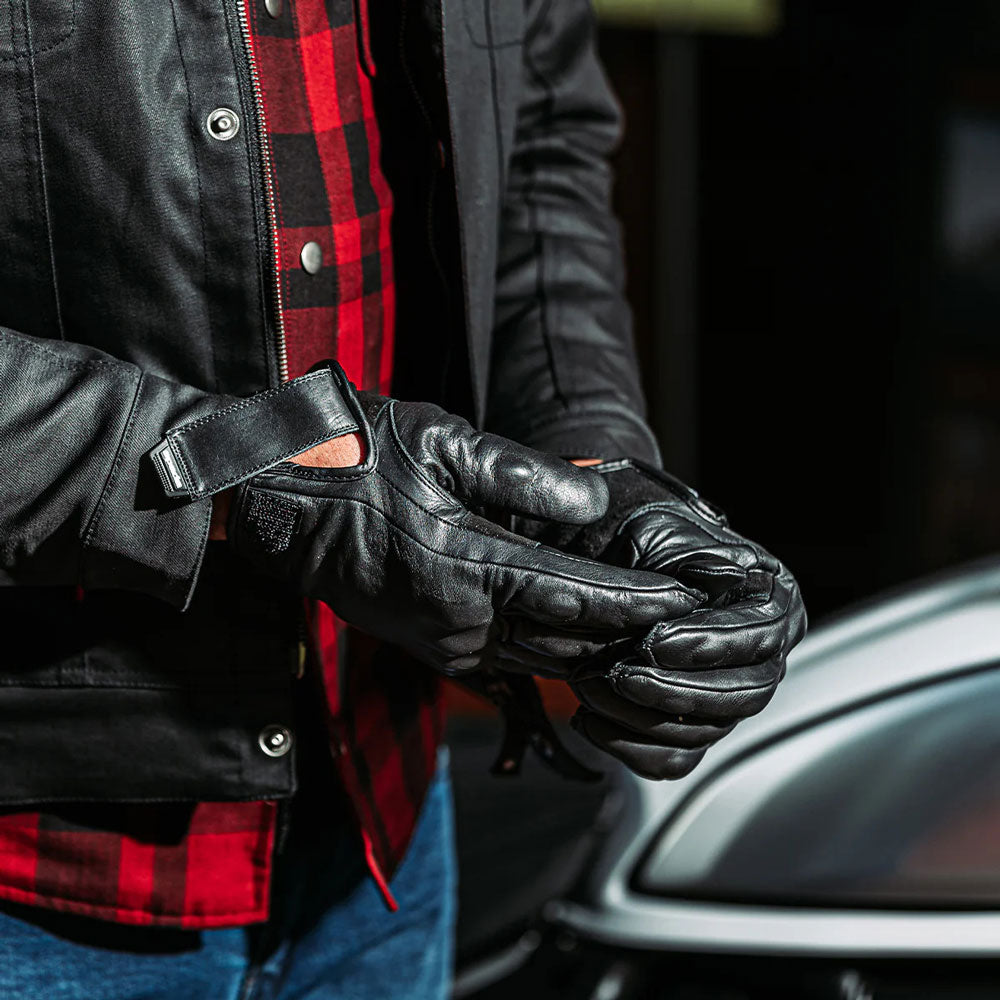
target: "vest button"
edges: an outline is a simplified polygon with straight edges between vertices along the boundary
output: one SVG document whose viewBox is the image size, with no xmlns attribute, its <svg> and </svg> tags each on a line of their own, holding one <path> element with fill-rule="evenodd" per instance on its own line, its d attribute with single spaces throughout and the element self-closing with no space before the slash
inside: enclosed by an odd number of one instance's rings
<svg viewBox="0 0 1000 1000">
<path fill-rule="evenodd" d="M 291 748 L 293 741 L 291 731 L 280 725 L 268 725 L 262 729 L 258 737 L 258 743 L 262 751 L 270 757 L 283 757 Z"/>
<path fill-rule="evenodd" d="M 265 7 L 266 11 L 271 18 L 277 19 L 280 15 L 282 11 L 282 0 L 265 0 Z"/>
<path fill-rule="evenodd" d="M 206 122 L 209 133 L 215 138 L 221 141 L 227 141 L 231 139 L 237 134 L 240 124 L 239 119 L 235 112 L 228 108 L 221 107 L 212 111 L 209 115 Z"/>
</svg>

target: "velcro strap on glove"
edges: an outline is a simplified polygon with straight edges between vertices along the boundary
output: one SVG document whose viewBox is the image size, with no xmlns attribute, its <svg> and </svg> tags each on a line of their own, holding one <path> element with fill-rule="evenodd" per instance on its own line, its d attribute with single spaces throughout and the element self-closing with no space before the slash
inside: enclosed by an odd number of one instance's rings
<svg viewBox="0 0 1000 1000">
<path fill-rule="evenodd" d="M 216 412 L 168 430 L 164 440 L 149 453 L 168 497 L 195 500 L 220 492 L 322 442 L 358 430 L 360 425 L 346 398 L 346 383 L 332 367 L 321 368 L 267 391 L 242 399 Z"/>
</svg>

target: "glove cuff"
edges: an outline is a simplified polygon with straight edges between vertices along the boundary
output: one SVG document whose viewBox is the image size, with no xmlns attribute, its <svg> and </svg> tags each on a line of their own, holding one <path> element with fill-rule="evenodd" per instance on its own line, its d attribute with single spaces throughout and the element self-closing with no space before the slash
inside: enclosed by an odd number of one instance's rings
<svg viewBox="0 0 1000 1000">
<path fill-rule="evenodd" d="M 669 500 L 683 502 L 702 518 L 720 526 L 728 526 L 728 519 L 722 510 L 702 497 L 699 492 L 668 472 L 635 458 L 626 458 L 588 467 L 604 476 L 612 496 L 612 502 L 624 507 L 626 512 L 619 521 L 647 504 Z"/>
</svg>

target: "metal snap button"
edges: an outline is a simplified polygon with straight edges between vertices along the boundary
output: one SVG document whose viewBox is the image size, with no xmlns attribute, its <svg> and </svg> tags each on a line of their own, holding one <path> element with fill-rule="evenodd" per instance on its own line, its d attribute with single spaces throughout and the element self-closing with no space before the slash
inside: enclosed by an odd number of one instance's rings
<svg viewBox="0 0 1000 1000">
<path fill-rule="evenodd" d="M 282 11 L 282 0 L 265 0 L 265 9 L 269 16 L 275 19 L 279 17 Z"/>
<path fill-rule="evenodd" d="M 235 112 L 228 108 L 221 107 L 212 111 L 207 118 L 207 128 L 212 136 L 221 141 L 227 141 L 237 134 L 240 124 L 239 119 Z"/>
<path fill-rule="evenodd" d="M 323 254 L 321 246 L 316 241 L 309 241 L 302 246 L 300 254 L 300 260 L 302 268 L 309 274 L 314 275 L 322 268 L 323 260 Z"/>
<path fill-rule="evenodd" d="M 288 753 L 292 745 L 292 734 L 287 728 L 277 725 L 270 725 L 263 728 L 260 733 L 258 739 L 259 746 L 264 753 L 272 757 L 281 757 Z"/>
</svg>

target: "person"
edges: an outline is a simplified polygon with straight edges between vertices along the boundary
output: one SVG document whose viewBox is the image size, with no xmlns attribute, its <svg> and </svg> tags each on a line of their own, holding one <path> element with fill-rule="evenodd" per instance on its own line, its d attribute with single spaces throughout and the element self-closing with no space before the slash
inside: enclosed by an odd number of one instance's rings
<svg viewBox="0 0 1000 1000">
<path fill-rule="evenodd" d="M 72 0 L 14 0 L 0 23 L 0 217 L 5 262 L 0 274 L 0 617 L 9 640 L 0 683 L 4 757 L 0 777 L 0 994 L 24 997 L 445 997 L 455 878 L 439 682 L 443 673 L 512 688 L 531 673 L 563 678 L 581 699 L 574 725 L 591 742 L 650 778 L 683 775 L 739 720 L 767 703 L 806 624 L 800 596 L 788 570 L 662 469 L 639 389 L 606 161 L 619 136 L 619 114 L 596 57 L 588 0 L 210 0 L 81 5 Z"/>
</svg>

